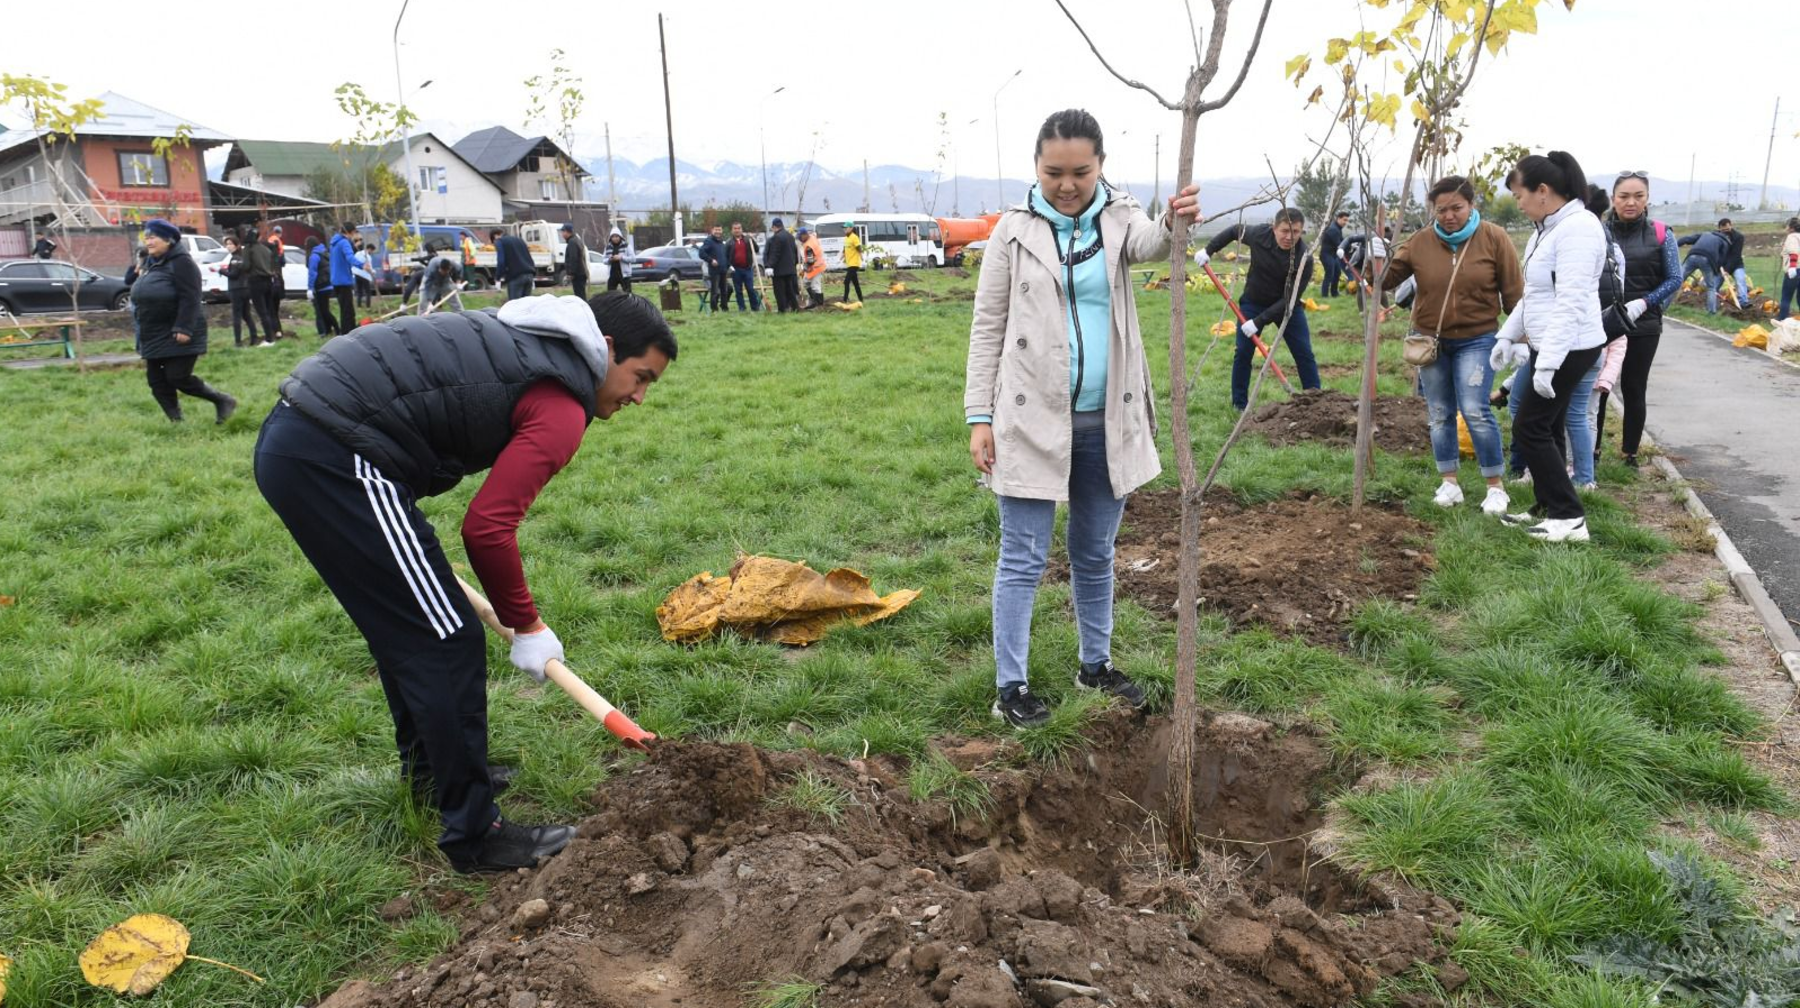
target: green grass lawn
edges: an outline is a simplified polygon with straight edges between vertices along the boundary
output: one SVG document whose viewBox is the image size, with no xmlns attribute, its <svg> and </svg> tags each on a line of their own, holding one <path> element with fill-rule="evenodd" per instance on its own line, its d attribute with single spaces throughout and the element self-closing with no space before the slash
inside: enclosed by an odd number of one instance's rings
<svg viewBox="0 0 1800 1008">
<path fill-rule="evenodd" d="M 83 984 L 73 958 L 97 931 L 135 911 L 167 912 L 193 929 L 194 951 L 268 976 L 266 988 L 204 965 L 187 965 L 164 986 L 163 1003 L 287 1007 L 327 992 L 344 978 L 430 957 L 454 936 L 452 923 L 428 911 L 394 926 L 375 914 L 379 904 L 424 881 L 447 882 L 432 817 L 413 808 L 398 780 L 386 707 L 363 643 L 254 489 L 251 450 L 278 381 L 314 345 L 310 339 L 244 351 L 216 338 L 198 373 L 244 402 L 229 425 L 164 422 L 137 370 L 0 372 L 0 595 L 0 776 L 0 951 L 15 958 L 8 1006 L 112 1003 Z M 697 316 L 691 294 L 677 329 L 683 353 L 643 406 L 595 425 L 572 465 L 554 480 L 521 530 L 527 575 L 577 669 L 652 732 L 837 751 L 920 754 L 939 732 L 992 733 L 988 595 L 999 525 L 993 497 L 975 485 L 960 408 L 969 303 L 871 299 L 860 313 Z M 1603 495 L 1591 495 L 1592 547 L 1543 547 L 1474 514 L 1433 510 L 1429 461 L 1380 456 L 1370 492 L 1436 525 L 1438 566 L 1417 608 L 1376 601 L 1357 617 L 1352 654 L 1207 622 L 1200 680 L 1207 703 L 1317 724 L 1350 768 L 1379 761 L 1424 772 L 1417 782 L 1344 800 L 1350 859 L 1438 888 L 1472 912 L 1456 952 L 1491 1000 L 1509 1004 L 1640 1005 L 1642 992 L 1579 975 L 1564 956 L 1607 934 L 1669 935 L 1681 921 L 1646 852 L 1671 847 L 1653 828 L 1670 811 L 1786 807 L 1729 743 L 1760 726 L 1704 667 L 1722 658 L 1692 630 L 1697 611 L 1633 576 L 1673 549 Z M 692 648 L 662 643 L 652 613 L 669 589 L 700 570 L 724 571 L 740 550 L 860 568 L 884 591 L 913 586 L 925 595 L 894 620 L 834 633 L 803 654 L 731 637 Z M 513 672 L 499 643 L 490 644 L 493 758 L 522 768 L 504 807 L 516 819 L 573 818 L 612 766 L 632 758 L 563 696 Z M 1059 714 L 1025 741 L 1039 755 L 1067 751 L 1091 702 L 1067 694 L 1076 652 L 1066 585 L 1040 593 L 1032 678 Z M 1351 453 L 1314 446 L 1276 450 L 1253 438 L 1227 464 L 1223 483 L 1246 501 L 1298 490 L 1347 495 Z M 1173 626 L 1122 600 L 1114 656 L 1167 708 Z M 1197 377 L 1192 413 L 1203 469 L 1234 420 L 1225 390 L 1231 346 L 1223 342 Z M 1139 295 L 1160 394 L 1167 394 L 1167 297 Z M 473 481 L 425 505 L 454 559 Z M 1358 342 L 1317 339 L 1329 385 L 1354 392 Z M 1387 342 L 1382 392 L 1406 393 L 1397 340 Z M 1314 329 L 1353 328 L 1355 307 L 1341 298 Z M 1190 316 L 1200 335 L 1220 316 L 1217 298 L 1201 298 Z M 938 273 L 911 285 L 942 293 L 974 287 Z M 1608 463 L 1602 484 L 1633 477 Z"/>
</svg>

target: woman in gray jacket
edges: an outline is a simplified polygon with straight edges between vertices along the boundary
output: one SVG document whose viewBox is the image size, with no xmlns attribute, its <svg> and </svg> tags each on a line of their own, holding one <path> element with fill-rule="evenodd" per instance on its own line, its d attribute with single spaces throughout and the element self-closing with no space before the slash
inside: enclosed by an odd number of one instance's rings
<svg viewBox="0 0 1800 1008">
<path fill-rule="evenodd" d="M 1128 266 L 1168 256 L 1171 220 L 1190 226 L 1198 216 L 1197 186 L 1189 186 L 1170 200 L 1169 213 L 1152 222 L 1133 198 L 1103 182 L 1104 147 L 1100 128 L 1090 113 L 1073 109 L 1052 114 L 1039 130 L 1035 153 L 1037 180 L 1024 203 L 1005 212 L 991 234 L 978 282 L 966 375 L 965 407 L 972 461 L 999 499 L 1001 541 L 993 594 L 993 624 L 997 694 L 992 713 L 1016 728 L 1042 725 L 1050 711 L 1028 688 L 1026 670 L 1035 590 L 1046 564 L 1057 502 L 1069 502 L 1067 541 L 1080 644 L 1076 686 L 1103 690 L 1141 708 L 1144 692 L 1109 661 L 1113 614 L 1113 548 L 1126 494 L 1159 474 L 1152 393 Z"/>
</svg>

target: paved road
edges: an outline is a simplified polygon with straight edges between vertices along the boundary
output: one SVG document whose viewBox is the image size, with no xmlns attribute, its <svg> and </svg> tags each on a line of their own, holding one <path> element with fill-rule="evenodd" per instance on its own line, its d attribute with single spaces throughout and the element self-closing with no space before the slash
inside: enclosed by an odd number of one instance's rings
<svg viewBox="0 0 1800 1008">
<path fill-rule="evenodd" d="M 1739 348 L 1697 327 L 1668 319 L 1650 378 L 1647 395 L 1649 432 L 1695 488 L 1789 619 L 1800 619 L 1800 370 L 1772 359 L 1764 352 Z"/>
</svg>

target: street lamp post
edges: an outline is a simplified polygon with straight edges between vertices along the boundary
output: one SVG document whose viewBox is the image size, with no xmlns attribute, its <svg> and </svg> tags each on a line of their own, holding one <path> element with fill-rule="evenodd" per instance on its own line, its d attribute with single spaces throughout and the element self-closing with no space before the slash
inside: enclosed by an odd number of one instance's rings
<svg viewBox="0 0 1800 1008">
<path fill-rule="evenodd" d="M 420 226 L 415 187 L 417 179 L 411 156 L 410 133 L 404 113 L 406 97 L 402 81 L 398 48 L 398 34 L 409 0 L 403 0 L 394 28 L 392 45 L 396 79 L 397 100 L 401 103 L 396 115 L 400 120 L 404 155 L 408 178 L 406 187 L 411 215 L 413 241 L 419 241 Z"/>
<path fill-rule="evenodd" d="M 1011 75 L 996 90 L 993 97 L 993 113 L 994 131 L 996 146 L 996 166 L 997 210 L 1004 210 L 1003 173 L 1000 140 L 1000 128 L 998 116 L 998 98 L 1001 92 L 1022 73 L 1022 67 Z"/>
<path fill-rule="evenodd" d="M 779 86 L 763 98 L 759 104 L 759 141 L 762 181 L 762 205 L 759 209 L 759 221 L 763 222 L 762 230 L 766 230 L 766 220 L 769 200 L 768 193 L 768 181 L 766 161 L 766 141 L 764 127 L 764 114 L 768 100 L 785 90 L 785 86 Z"/>
</svg>

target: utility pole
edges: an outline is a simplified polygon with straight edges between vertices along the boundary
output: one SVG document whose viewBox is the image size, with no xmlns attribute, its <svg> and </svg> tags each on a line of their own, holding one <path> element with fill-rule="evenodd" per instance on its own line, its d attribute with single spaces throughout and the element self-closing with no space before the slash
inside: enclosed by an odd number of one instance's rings
<svg viewBox="0 0 1800 1008">
<path fill-rule="evenodd" d="M 403 150 L 408 177 L 406 187 L 408 195 L 412 229 L 411 238 L 423 248 L 420 232 L 416 195 L 418 180 L 413 164 L 409 129 L 406 124 L 405 115 L 400 115 Z M 393 33 L 393 52 L 396 76 L 397 100 L 401 103 L 397 112 L 404 112 L 406 95 L 402 81 L 398 48 L 398 34 L 409 0 L 404 0 L 396 20 Z"/>
<path fill-rule="evenodd" d="M 604 123 L 608 189 L 609 224 L 615 223 L 619 218 L 613 160 L 610 142 L 610 123 Z M 605 236 L 596 236 L 603 240 Z"/>
<path fill-rule="evenodd" d="M 1156 133 L 1154 140 L 1155 181 L 1153 185 L 1153 198 L 1151 202 L 1151 207 L 1160 207 L 1160 133 Z"/>
<path fill-rule="evenodd" d="M 863 161 L 864 190 L 862 204 L 859 213 L 870 213 L 870 187 L 868 167 L 868 162 L 866 158 Z"/>
<path fill-rule="evenodd" d="M 671 214 L 674 231 L 674 244 L 680 245 L 683 235 L 683 224 L 678 202 L 677 185 L 677 171 L 672 126 L 672 109 L 670 97 L 667 62 L 666 43 L 663 26 L 663 16 L 659 12 L 658 18 L 659 46 L 661 50 L 661 55 L 665 101 L 665 120 L 668 142 Z"/>
<path fill-rule="evenodd" d="M 1690 179 L 1688 192 L 1685 225 L 1691 226 L 1693 222 L 1693 209 L 1695 198 L 1695 165 L 1698 153 L 1692 153 L 1690 160 Z"/>
<path fill-rule="evenodd" d="M 1770 137 L 1758 205 L 1758 210 L 1768 209 L 1768 199 L 1767 192 L 1770 167 L 1772 160 L 1772 153 L 1779 121 L 1780 98 L 1778 96 L 1775 103 L 1775 111 L 1772 120 Z"/>
</svg>

